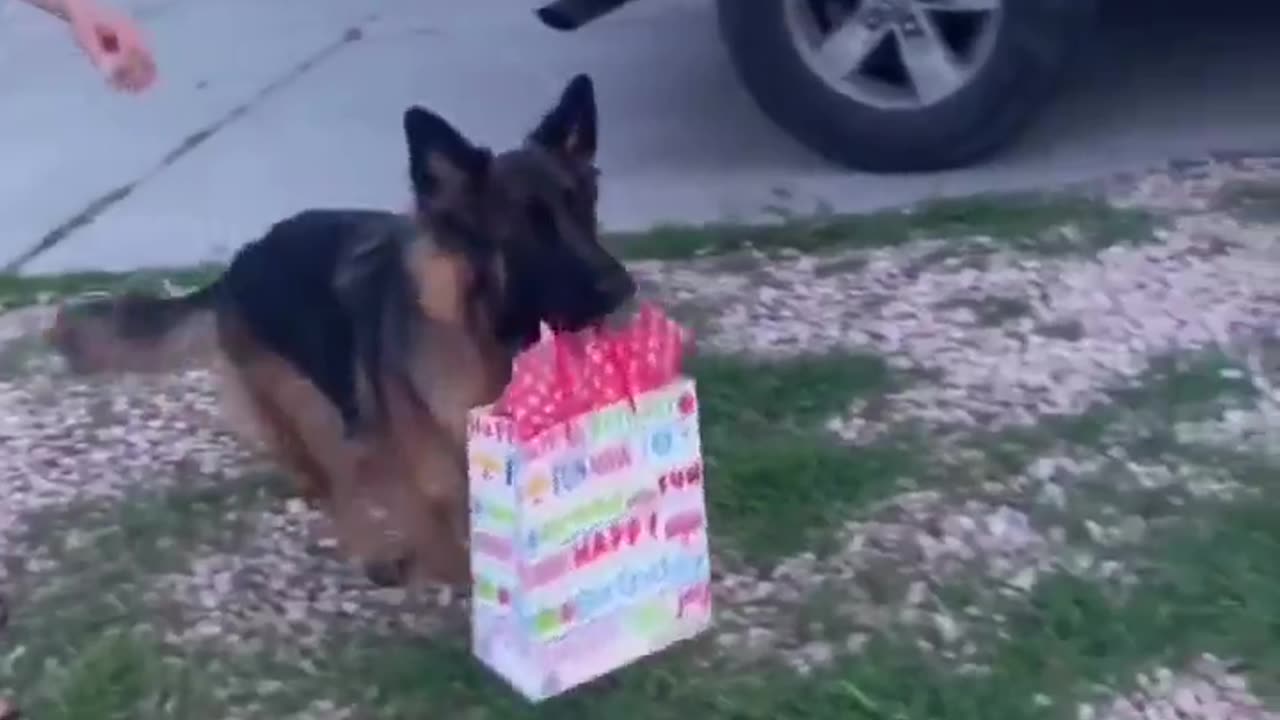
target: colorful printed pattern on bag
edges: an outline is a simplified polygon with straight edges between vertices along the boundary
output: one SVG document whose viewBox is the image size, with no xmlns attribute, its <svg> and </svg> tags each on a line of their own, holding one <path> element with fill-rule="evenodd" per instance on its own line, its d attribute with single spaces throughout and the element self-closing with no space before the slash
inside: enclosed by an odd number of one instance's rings
<svg viewBox="0 0 1280 720">
<path fill-rule="evenodd" d="M 682 379 L 637 397 L 634 411 L 629 403 L 619 403 L 573 421 L 574 427 L 552 428 L 524 443 L 515 444 L 501 418 L 474 416 L 470 433 L 475 653 L 529 697 L 539 699 L 581 683 L 701 631 L 711 619 L 710 572 L 696 395 L 692 381 Z"/>
</svg>

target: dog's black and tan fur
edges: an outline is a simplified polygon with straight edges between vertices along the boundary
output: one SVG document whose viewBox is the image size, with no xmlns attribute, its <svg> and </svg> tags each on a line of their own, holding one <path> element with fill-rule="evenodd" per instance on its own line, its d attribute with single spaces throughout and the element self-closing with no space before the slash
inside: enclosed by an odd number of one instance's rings
<svg viewBox="0 0 1280 720">
<path fill-rule="evenodd" d="M 431 578 L 458 582 L 467 578 L 465 420 L 469 408 L 493 401 L 508 382 L 513 355 L 538 338 L 540 322 L 571 331 L 600 321 L 631 301 L 636 286 L 624 267 L 599 244 L 597 232 L 596 109 L 591 81 L 578 75 L 521 147 L 496 155 L 471 143 L 439 116 L 416 106 L 405 112 L 404 125 L 416 211 L 410 216 L 363 210 L 310 210 L 281 222 L 241 251 L 218 281 L 191 294 L 171 299 L 129 296 L 64 309 L 50 335 L 76 371 L 162 370 L 207 353 L 222 362 L 235 409 L 246 409 L 257 437 L 300 482 L 303 494 L 331 511 L 344 544 L 380 580 Z"/>
</svg>

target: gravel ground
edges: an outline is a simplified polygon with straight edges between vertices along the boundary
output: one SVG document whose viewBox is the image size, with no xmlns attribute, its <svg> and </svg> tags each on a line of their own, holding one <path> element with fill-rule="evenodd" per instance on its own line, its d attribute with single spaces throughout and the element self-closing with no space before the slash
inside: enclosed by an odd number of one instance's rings
<svg viewBox="0 0 1280 720">
<path fill-rule="evenodd" d="M 1101 703 L 1081 705 L 1077 716 L 1079 720 L 1196 720 L 1203 718 L 1230 720 L 1278 720 L 1280 714 L 1266 710 L 1259 698 L 1249 691 L 1247 680 L 1232 671 L 1231 664 L 1211 655 L 1204 655 L 1185 672 L 1175 672 L 1167 668 L 1161 668 L 1138 675 L 1134 692 Z"/>
<path fill-rule="evenodd" d="M 170 637 L 178 643 L 212 641 L 240 653 L 257 654 L 268 648 L 282 660 L 293 660 L 319 651 L 329 628 L 354 625 L 385 636 L 404 635 L 427 636 L 449 623 L 455 628 L 462 620 L 458 599 L 448 587 L 408 591 L 397 588 L 373 588 L 358 570 L 341 559 L 324 515 L 296 499 L 287 501 L 282 508 L 255 509 L 251 534 L 226 550 L 195 548 L 189 572 L 160 578 L 155 589 L 160 602 L 177 600 L 185 611 L 186 626 Z"/>
<path fill-rule="evenodd" d="M 229 433 L 221 432 L 209 372 L 194 371 L 172 376 L 122 379 L 107 390 L 102 386 L 44 373 L 0 383 L 0 497 L 0 583 L 14 567 L 39 570 L 47 549 L 30 543 L 29 525 L 48 515 L 121 500 L 136 488 L 161 489 L 192 477 L 236 479 L 250 458 Z"/>
<path fill-rule="evenodd" d="M 1044 258 L 994 250 L 977 259 L 963 254 L 919 264 L 945 250 L 945 240 L 832 258 L 804 256 L 764 265 L 750 276 L 684 269 L 667 277 L 676 297 L 716 307 L 710 333 L 701 341 L 722 350 L 769 354 L 811 352 L 835 347 L 884 353 L 901 369 L 930 373 L 938 382 L 916 385 L 891 398 L 889 418 L 972 428 L 1035 423 L 1045 416 L 1075 414 L 1104 399 L 1104 389 L 1141 375 L 1155 356 L 1233 342 L 1273 328 L 1280 309 L 1280 247 L 1274 241 L 1274 228 L 1248 226 L 1223 213 L 1176 218 L 1153 245 L 1110 248 L 1092 257 Z M 850 439 L 874 437 L 857 407 L 833 429 Z M 853 256 L 866 262 L 858 272 L 831 272 L 830 267 L 848 266 Z"/>
<path fill-rule="evenodd" d="M 898 369 L 924 379 L 891 396 L 873 417 L 859 404 L 827 426 L 851 443 L 874 443 L 898 425 L 923 426 L 931 436 L 1034 425 L 1050 417 L 1077 415 L 1110 402 L 1109 391 L 1139 381 L 1157 359 L 1216 348 L 1242 358 L 1280 323 L 1280 248 L 1274 241 L 1278 227 L 1218 209 L 1226 190 L 1241 183 L 1275 182 L 1274 164 L 1248 161 L 1231 165 L 1207 165 L 1118 183 L 1109 190 L 1115 204 L 1174 213 L 1149 244 L 1109 247 L 1096 254 L 1053 256 L 1002 250 L 994 238 L 973 238 L 958 251 L 954 239 L 916 242 L 903 247 L 734 263 L 707 260 L 679 267 L 644 264 L 639 271 L 681 304 L 699 306 L 704 328 L 699 343 L 719 351 L 781 356 L 837 349 L 880 352 Z M 771 579 L 730 573 L 726 579 L 721 643 L 741 654 L 783 647 L 793 665 L 804 670 L 862 642 L 866 631 L 892 619 L 934 627 L 936 639 L 963 652 L 966 608 L 945 608 L 930 590 L 960 573 L 988 578 L 1010 593 L 1028 592 L 1043 574 L 1064 571 L 1123 582 L 1131 576 L 1107 549 L 1141 540 L 1149 519 L 1119 511 L 1085 521 L 1086 543 L 1068 539 L 1068 528 L 1032 519 L 1047 509 L 1069 514 L 1083 484 L 1185 495 L 1186 500 L 1229 500 L 1244 490 L 1224 471 L 1176 460 L 1141 461 L 1126 457 L 1124 447 L 1112 446 L 1030 457 L 1021 473 L 992 477 L 965 492 L 907 491 L 840 532 L 840 550 L 822 559 L 809 552 L 780 562 Z M 1273 451 L 1278 415 L 1266 398 L 1280 398 L 1260 370 L 1251 374 L 1264 400 L 1256 407 L 1230 409 L 1222 418 L 1180 426 L 1180 440 Z M 796 601 L 832 584 L 843 588 L 842 613 L 854 630 L 844 637 L 788 643 L 769 629 Z M 877 601 L 864 579 L 888 575 L 902 591 Z"/>
<path fill-rule="evenodd" d="M 1108 192 L 1115 203 L 1170 213 L 1151 243 L 1110 247 L 1094 255 L 1011 252 L 993 238 L 922 240 L 894 248 L 742 262 L 638 263 L 637 272 L 674 304 L 699 311 L 706 326 L 700 342 L 713 350 L 775 357 L 840 349 L 876 352 L 915 381 L 891 395 L 874 417 L 856 405 L 828 428 L 851 443 L 874 443 L 906 426 L 936 436 L 942 465 L 985 468 L 982 447 L 964 448 L 954 438 L 1037 425 L 1049 417 L 1076 415 L 1110 402 L 1110 389 L 1140 380 L 1159 357 L 1217 347 L 1242 360 L 1259 389 L 1259 402 L 1177 427 L 1178 440 L 1275 452 L 1280 398 L 1252 349 L 1280 323 L 1280 226 L 1226 206 L 1242 184 L 1280 183 L 1280 167 L 1269 161 L 1242 161 L 1160 173 L 1111 184 Z M 1020 473 L 981 472 L 972 486 L 910 488 L 853 518 L 836 534 L 834 551 L 783 558 L 763 575 L 723 559 L 716 644 L 739 660 L 776 653 L 806 673 L 862 646 L 870 632 L 893 622 L 925 629 L 922 642 L 962 659 L 976 654 L 968 628 L 978 607 L 947 607 L 936 590 L 959 577 L 980 579 L 1008 596 L 1030 591 L 1044 574 L 1066 571 L 1109 582 L 1131 579 L 1109 548 L 1142 543 L 1150 518 L 1110 506 L 1102 513 L 1088 500 L 1092 486 L 1178 494 L 1188 502 L 1229 500 L 1244 490 L 1228 476 L 1169 460 L 1127 457 L 1121 444 L 1047 449 L 1024 457 Z M 39 521 L 68 507 L 118 501 L 137 488 L 162 488 L 194 475 L 231 482 L 253 465 L 252 457 L 215 420 L 215 392 L 208 372 L 118 380 L 107 387 L 66 377 L 22 342 L 49 317 L 36 309 L 0 316 L 0 357 L 17 356 L 19 369 L 0 378 L 0 589 L 16 573 L 57 574 L 46 553 L 30 540 Z M 356 623 L 376 633 L 429 634 L 456 625 L 466 602 L 443 589 L 375 590 L 337 556 L 324 519 L 294 500 L 254 511 L 251 534 L 228 545 L 193 547 L 188 569 L 156 579 L 150 591 L 154 604 L 177 604 L 185 621 L 169 637 L 178 645 L 216 641 L 251 653 L 274 638 L 288 638 L 298 654 L 318 648 L 331 625 Z M 1207 658 L 1183 675 L 1161 669 L 1138 681 L 1138 693 L 1081 707 L 1080 719 L 1271 718 L 1222 662 Z M 794 608 L 833 596 L 834 608 L 799 622 Z M 349 717 L 348 710 L 319 702 L 301 717 Z M 1085 530 L 1083 539 L 1059 519 L 1072 515 Z"/>
<path fill-rule="evenodd" d="M 1020 476 L 957 492 L 925 490 L 900 494 L 838 531 L 836 551 L 821 556 L 808 552 L 782 559 L 765 579 L 753 573 L 727 573 L 722 581 L 718 642 L 742 661 L 767 652 L 781 654 L 791 666 L 804 673 L 822 666 L 844 651 L 857 652 L 870 634 L 893 623 L 923 631 L 927 645 L 953 659 L 970 661 L 978 650 L 966 631 L 975 621 L 986 631 L 1001 618 L 983 615 L 982 604 L 949 605 L 935 591 L 958 582 L 978 584 L 977 596 L 1019 598 L 1031 592 L 1041 578 L 1066 573 L 1122 587 L 1137 581 L 1124 559 L 1124 550 L 1144 541 L 1150 525 L 1166 519 L 1106 506 L 1098 513 L 1089 501 L 1090 485 L 1103 484 L 1108 492 L 1161 494 L 1175 508 L 1197 501 L 1228 501 L 1250 492 L 1224 471 L 1189 464 L 1137 462 L 1091 453 L 1081 458 L 1048 454 L 1034 459 Z M 796 605 L 816 596 L 831 601 L 826 627 L 787 628 Z M 1238 447 L 1240 437 L 1221 432 L 1212 441 Z M 1081 523 L 1075 533 L 1063 520 Z"/>
</svg>

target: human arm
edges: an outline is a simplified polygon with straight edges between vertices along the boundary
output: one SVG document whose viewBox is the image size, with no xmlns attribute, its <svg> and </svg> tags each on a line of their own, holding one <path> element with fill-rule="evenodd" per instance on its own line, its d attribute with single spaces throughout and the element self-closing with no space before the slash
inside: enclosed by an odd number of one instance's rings
<svg viewBox="0 0 1280 720">
<path fill-rule="evenodd" d="M 28 4 L 49 14 L 59 18 L 65 21 L 70 21 L 70 16 L 67 7 L 67 0 L 24 0 Z"/>
<path fill-rule="evenodd" d="M 88 56 L 93 65 L 103 72 L 117 89 L 138 92 L 150 86 L 156 74 L 154 61 L 140 30 L 131 18 L 115 9 L 92 0 L 24 0 L 29 4 L 67 22 L 76 41 Z"/>
</svg>

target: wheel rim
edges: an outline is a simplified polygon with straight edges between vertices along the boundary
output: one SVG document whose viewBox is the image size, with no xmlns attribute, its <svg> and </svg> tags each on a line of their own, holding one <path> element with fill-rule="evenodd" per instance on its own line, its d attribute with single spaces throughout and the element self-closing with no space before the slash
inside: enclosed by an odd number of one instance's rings
<svg viewBox="0 0 1280 720">
<path fill-rule="evenodd" d="M 883 109 L 918 109 L 939 103 L 967 85 L 990 58 L 1002 21 L 1004 0 L 783 0 L 787 27 L 806 64 L 834 90 L 864 104 Z"/>
</svg>

